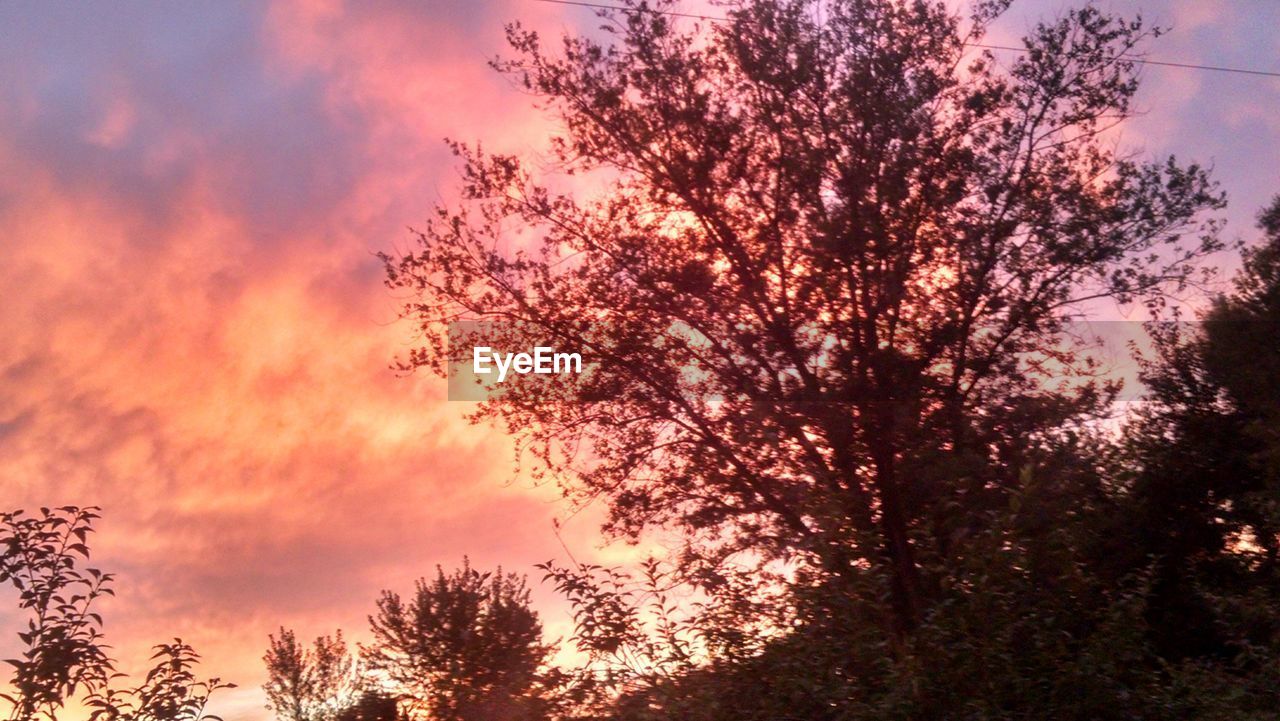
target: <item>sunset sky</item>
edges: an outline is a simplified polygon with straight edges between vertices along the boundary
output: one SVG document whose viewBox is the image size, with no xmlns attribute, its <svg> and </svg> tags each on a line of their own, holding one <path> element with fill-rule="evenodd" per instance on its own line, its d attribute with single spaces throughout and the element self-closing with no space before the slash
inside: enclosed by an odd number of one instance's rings
<svg viewBox="0 0 1280 721">
<path fill-rule="evenodd" d="M 379 589 L 409 589 L 413 579 L 469 555 L 474 565 L 534 573 L 532 563 L 567 556 L 551 522 L 568 514 L 555 492 L 514 476 L 510 444 L 495 430 L 466 424 L 467 403 L 446 403 L 443 380 L 396 375 L 388 365 L 410 347 L 411 329 L 395 322 L 397 301 L 382 285 L 376 252 L 404 247 L 434 201 L 451 198 L 458 173 L 441 139 L 483 140 L 487 148 L 534 156 L 554 126 L 485 61 L 503 51 L 503 23 L 517 18 L 549 34 L 595 27 L 590 10 L 529 0 L 281 1 L 254 3 L 0 3 L 0 506 L 101 505 L 105 513 L 94 543 L 96 565 L 119 572 L 119 597 L 106 605 L 108 637 L 129 666 L 153 644 L 180 635 L 205 655 L 204 671 L 240 683 L 216 705 L 229 720 L 264 718 L 261 658 L 267 634 L 283 624 L 309 636 L 339 628 L 360 639 Z M 1253 239 L 1253 215 L 1280 187 L 1280 79 L 1149 67 L 1138 102 L 1143 114 L 1120 137 L 1128 147 L 1211 163 L 1230 199 L 1227 236 Z M 1263 0 L 1100 2 L 1173 28 L 1149 49 L 1155 59 L 1280 71 L 1280 4 Z M 590 512 L 568 522 L 562 540 L 577 559 L 625 559 L 628 549 L 601 546 Z M 1001 41 L 1015 38 L 1033 19 L 1074 3 L 1025 2 L 1001 24 Z M 554 636 L 568 630 L 562 608 L 548 588 L 538 587 L 535 600 Z M 14 649 L 16 620 L 7 603 L 0 612 L 0 652 Z"/>
</svg>

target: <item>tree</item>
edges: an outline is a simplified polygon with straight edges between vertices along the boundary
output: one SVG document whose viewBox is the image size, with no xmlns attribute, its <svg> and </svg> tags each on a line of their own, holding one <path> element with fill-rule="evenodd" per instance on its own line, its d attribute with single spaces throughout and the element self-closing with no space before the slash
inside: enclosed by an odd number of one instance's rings
<svg viewBox="0 0 1280 721">
<path fill-rule="evenodd" d="M 463 567 L 447 575 L 438 567 L 434 580 L 419 579 L 413 597 L 407 602 L 394 592 L 385 591 L 377 603 L 377 613 L 370 618 L 374 642 L 364 650 L 370 672 L 381 675 L 400 701 L 420 717 L 443 721 L 523 721 L 544 718 L 551 703 L 541 673 L 551 649 L 541 641 L 541 623 L 529 604 L 529 592 L 524 578 L 500 571 L 481 574 L 464 561 Z"/>
<path fill-rule="evenodd" d="M 288 721 L 332 721 L 361 699 L 359 673 L 355 659 L 349 651 L 340 630 L 333 636 L 317 636 L 310 650 L 298 641 L 293 631 L 281 628 L 278 637 L 269 635 L 269 647 L 263 658 L 270 680 L 263 686 L 268 698 L 268 708 L 276 712 L 277 716 Z"/>
<path fill-rule="evenodd" d="M 34 515 L 21 510 L 0 513 L 0 582 L 7 582 L 18 591 L 18 607 L 27 616 L 26 630 L 18 633 L 22 646 L 20 658 L 5 660 L 14 670 L 8 686 L 13 690 L 0 696 L 10 704 L 10 721 L 53 720 L 79 693 L 92 721 L 220 721 L 204 710 L 212 692 L 233 686 L 216 678 L 200 681 L 193 672 L 199 657 L 190 646 L 178 639 L 155 647 L 154 665 L 138 686 L 122 689 L 112 686 L 121 678 L 103 640 L 101 615 L 93 610 L 96 600 L 113 594 L 114 575 L 80 565 L 89 559 L 88 538 L 99 509 L 67 506 L 54 509 L 42 508 Z"/>
<path fill-rule="evenodd" d="M 92 693 L 86 700 L 86 705 L 91 709 L 90 721 L 221 721 L 221 717 L 204 712 L 211 694 L 220 689 L 234 687 L 216 678 L 201 680 L 194 674 L 200 656 L 187 644 L 176 638 L 173 643 L 156 645 L 153 657 L 154 664 L 139 685 L 124 689 L 106 688 Z"/>
<path fill-rule="evenodd" d="M 0 514 L 0 581 L 8 581 L 19 593 L 19 608 L 31 615 L 27 630 L 18 634 L 24 646 L 22 658 L 9 661 L 15 672 L 10 682 L 15 693 L 3 696 L 12 706 L 9 718 L 22 721 L 39 718 L 53 719 L 68 697 L 81 690 L 92 691 L 105 686 L 114 669 L 103 645 L 100 617 L 90 609 L 95 601 L 111 592 L 112 576 L 93 569 L 81 569 L 78 563 L 88 557 L 87 537 L 97 516 L 96 509 L 65 508 L 43 509 L 33 517 L 20 510 Z"/>
<path fill-rule="evenodd" d="M 338 721 L 407 721 L 407 717 L 399 711 L 398 706 L 395 699 L 381 692 L 372 690 L 367 690 L 362 693 L 357 701 L 342 711 L 338 716 Z"/>
<path fill-rule="evenodd" d="M 1146 363 L 1144 379 L 1151 390 L 1148 404 L 1127 430 L 1115 473 L 1120 488 L 1117 505 L 1094 553 L 1100 572 L 1113 578 L 1146 567 L 1152 576 L 1145 620 L 1150 643 L 1170 662 L 1231 664 L 1240 697 L 1254 691 L 1259 707 L 1274 706 L 1280 699 L 1262 691 L 1277 688 L 1277 678 L 1256 672 L 1274 666 L 1280 648 L 1280 407 L 1275 381 L 1280 364 L 1280 201 L 1278 197 L 1259 219 L 1265 242 L 1247 254 L 1233 294 L 1216 299 L 1195 331 L 1175 326 L 1153 327 L 1157 356 Z"/>
<path fill-rule="evenodd" d="M 630 2 L 622 12 L 601 11 L 606 40 L 566 36 L 557 54 L 516 23 L 507 33 L 517 55 L 494 65 L 534 95 L 562 124 L 546 167 L 588 177 L 595 194 L 534 175 L 518 158 L 453 144 L 463 163 L 462 203 L 438 208 L 411 252 L 384 256 L 389 287 L 412 295 L 404 310 L 429 340 L 403 363 L 443 373 L 480 345 L 522 350 L 541 345 L 582 352 L 598 371 L 569 377 L 515 376 L 478 408 L 475 419 L 499 421 L 580 501 L 602 497 L 611 507 L 609 530 L 632 537 L 655 525 L 683 529 L 690 559 L 790 560 L 809 565 L 857 593 L 871 572 L 888 585 L 884 630 L 898 649 L 936 601 L 967 545 L 1022 488 L 1025 466 L 1048 435 L 1096 407 L 1106 388 L 1068 392 L 1048 382 L 1054 374 L 1089 371 L 1064 344 L 1064 324 L 1101 299 L 1143 302 L 1156 311 L 1195 279 L 1196 261 L 1221 247 L 1210 213 L 1225 202 L 1202 168 L 1168 159 L 1144 162 L 1113 150 L 1105 134 L 1128 117 L 1137 82 L 1132 57 L 1155 32 L 1088 6 L 1036 27 L 1007 66 L 972 47 L 1009 2 L 977 2 L 967 19 L 938 4 L 881 0 L 743 0 L 726 4 L 726 21 L 693 23 L 667 14 L 672 2 Z"/>
</svg>

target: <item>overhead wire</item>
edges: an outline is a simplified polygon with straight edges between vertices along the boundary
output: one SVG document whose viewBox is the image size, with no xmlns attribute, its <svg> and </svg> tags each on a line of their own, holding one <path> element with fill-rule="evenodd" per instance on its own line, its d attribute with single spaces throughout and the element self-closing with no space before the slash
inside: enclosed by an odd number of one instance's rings
<svg viewBox="0 0 1280 721">
<path fill-rule="evenodd" d="M 733 22 L 731 18 L 720 16 L 708 15 L 650 8 L 637 8 L 580 0 L 534 0 L 535 2 L 630 13 L 646 13 L 718 22 Z M 1280 78 L 1280 71 L 1271 71 L 1153 59 L 1129 55 L 1121 55 L 1120 59 L 1138 64 L 1173 68 L 1238 74 L 1274 78 Z M 965 46 L 983 49 L 1025 53 L 1028 48 L 971 42 L 965 42 Z"/>
</svg>

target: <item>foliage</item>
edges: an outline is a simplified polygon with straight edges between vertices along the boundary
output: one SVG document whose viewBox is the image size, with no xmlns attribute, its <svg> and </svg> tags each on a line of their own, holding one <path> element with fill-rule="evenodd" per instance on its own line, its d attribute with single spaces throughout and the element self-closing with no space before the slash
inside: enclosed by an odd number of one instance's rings
<svg viewBox="0 0 1280 721">
<path fill-rule="evenodd" d="M 199 656 L 179 639 L 156 647 L 155 664 L 139 686 L 125 689 L 112 688 L 112 682 L 121 678 L 103 640 L 102 617 L 91 608 L 97 599 L 114 594 L 111 587 L 114 577 L 95 568 L 80 566 L 89 558 L 88 537 L 98 516 L 98 509 L 69 506 L 53 509 L 41 508 L 36 515 L 17 510 L 0 514 L 0 581 L 6 581 L 18 591 L 18 608 L 27 614 L 27 630 L 17 633 L 24 647 L 20 658 L 5 661 L 14 668 L 10 693 L 1 695 L 11 706 L 11 721 L 53 720 L 80 693 L 92 721 L 218 721 L 217 717 L 203 712 L 211 692 L 233 686 L 218 679 L 198 680 L 193 671 Z"/>
<path fill-rule="evenodd" d="M 10 583 L 18 592 L 18 607 L 28 615 L 27 630 L 17 634 L 24 647 L 20 658 L 5 661 L 15 669 L 10 684 L 14 691 L 2 697 L 12 705 L 10 718 L 19 721 L 41 718 L 53 719 L 69 698 L 81 690 L 90 692 L 104 687 L 115 670 L 103 646 L 101 617 L 91 610 L 92 603 L 104 595 L 111 595 L 112 576 L 93 568 L 79 568 L 80 562 L 88 558 L 87 538 L 98 515 L 95 508 L 66 507 L 55 509 L 41 508 L 37 516 L 19 510 L 0 514 L 0 580 Z"/>
<path fill-rule="evenodd" d="M 1100 298 L 1145 302 L 1154 310 L 1195 280 L 1195 261 L 1221 247 L 1210 213 L 1224 202 L 1203 168 L 1166 159 L 1146 163 L 1114 151 L 1105 131 L 1127 118 L 1137 84 L 1132 56 L 1154 32 L 1088 5 L 1033 29 L 1008 67 L 971 48 L 1006 3 L 982 3 L 970 19 L 954 15 L 941 4 L 879 0 L 746 0 L 727 4 L 728 23 L 697 24 L 661 14 L 671 2 L 632 4 L 633 12 L 603 13 L 605 36 L 571 36 L 553 53 L 537 34 L 514 25 L 508 34 L 517 56 L 495 65 L 535 95 L 564 128 L 553 142 L 551 169 L 589 176 L 598 194 L 559 189 L 550 171 L 537 178 L 517 159 L 454 144 L 464 164 L 463 204 L 438 208 L 414 252 L 385 257 L 389 286 L 413 294 L 405 310 L 429 339 L 405 363 L 442 372 L 481 344 L 522 350 L 549 343 L 584 353 L 599 371 L 570 377 L 521 376 L 508 380 L 475 417 L 502 422 L 577 499 L 609 502 L 611 531 L 633 536 L 654 525 L 680 529 L 701 558 L 810 563 L 855 589 L 867 564 L 888 584 L 888 611 L 874 616 L 898 645 L 938 601 L 946 570 L 1016 490 L 1027 458 L 1043 436 L 1096 409 L 1107 388 L 1059 389 L 1053 379 L 1090 371 L 1064 339 L 1064 324 Z M 493 321 L 477 330 L 445 326 L 458 319 Z"/>
<path fill-rule="evenodd" d="M 298 641 L 293 631 L 281 628 L 278 637 L 269 635 L 269 647 L 263 659 L 270 680 L 263 686 L 268 698 L 268 708 L 274 710 L 278 717 L 290 721 L 332 721 L 361 700 L 360 673 L 356 659 L 349 651 L 340 630 L 333 636 L 317 637 L 310 649 Z"/>
<path fill-rule="evenodd" d="M 394 698 L 382 692 L 373 690 L 364 690 L 355 702 L 339 713 L 337 717 L 338 721 L 407 721 L 407 716 L 401 713 Z"/>
<path fill-rule="evenodd" d="M 1023 488 L 1006 509 L 989 514 L 989 528 L 970 542 L 967 556 L 948 571 L 948 584 L 919 626 L 897 652 L 876 629 L 877 599 L 886 584 L 868 569 L 852 594 L 848 583 L 811 570 L 796 574 L 784 595 L 743 603 L 734 580 L 723 585 L 722 598 L 701 600 L 696 611 L 673 625 L 659 620 L 665 605 L 662 576 L 647 575 L 638 582 L 615 570 L 549 568 L 550 576 L 574 606 L 579 647 L 591 656 L 601 690 L 594 717 L 622 721 L 776 721 L 783 718 L 816 721 L 1080 719 L 1270 719 L 1277 704 L 1276 639 L 1260 639 L 1233 655 L 1170 656 L 1159 647 L 1159 637 L 1177 631 L 1193 634 L 1205 628 L 1245 630 L 1280 619 L 1280 608 L 1258 588 L 1238 598 L 1218 596 L 1216 622 L 1180 620 L 1180 627 L 1160 629 L 1152 610 L 1157 601 L 1158 565 L 1153 562 L 1114 580 L 1087 561 L 1115 514 L 1127 513 L 1125 498 L 1097 492 L 1099 466 L 1080 467 L 1079 459 L 1107 452 L 1100 439 L 1076 439 L 1062 453 L 1023 477 Z"/>
<path fill-rule="evenodd" d="M 1260 216 L 1265 241 L 1249 253 L 1233 294 L 1216 299 L 1197 330 L 1172 325 L 1152 327 L 1158 356 L 1146 362 L 1144 379 L 1151 390 L 1149 401 L 1127 430 L 1112 473 L 1117 485 L 1116 508 L 1093 550 L 1093 565 L 1106 582 L 1142 566 L 1151 568 L 1151 585 L 1144 597 L 1147 640 L 1161 657 L 1180 667 L 1198 670 L 1192 688 L 1233 689 L 1229 696 L 1250 710 L 1275 708 L 1280 702 L 1274 690 L 1280 687 L 1280 478 L 1275 460 L 1280 457 L 1280 404 L 1275 381 L 1280 368 L 1280 336 L 1275 333 L 1280 314 L 1280 205 L 1279 198 Z"/>
<path fill-rule="evenodd" d="M 403 704 L 411 710 L 412 716 L 444 721 L 479 721 L 483 719 L 521 721 L 545 718 L 551 703 L 547 686 L 550 678 L 541 672 L 551 650 L 542 640 L 542 628 L 536 613 L 529 607 L 529 592 L 524 578 L 500 571 L 480 573 L 467 563 L 447 576 L 440 567 L 434 579 L 419 579 L 413 596 L 407 601 L 387 590 L 377 602 L 377 613 L 369 619 L 375 641 L 363 651 L 370 672 L 379 676 Z"/>
<path fill-rule="evenodd" d="M 1089 5 L 1033 27 L 1008 65 L 972 48 L 1010 2 L 978 2 L 967 18 L 938 3 L 885 0 L 743 0 L 725 3 L 726 22 L 702 23 L 665 14 L 672 2 L 631 2 L 623 12 L 601 11 L 601 34 L 567 37 L 553 50 L 519 24 L 508 29 L 516 57 L 495 62 L 561 122 L 549 162 L 532 171 L 521 159 L 454 143 L 463 164 L 462 202 L 437 209 L 412 252 L 384 256 L 389 287 L 411 294 L 404 311 L 427 339 L 403 364 L 443 373 L 479 344 L 517 351 L 545 345 L 584 353 L 594 372 L 566 377 L 513 376 L 473 416 L 504 425 L 576 501 L 609 503 L 608 531 L 633 539 L 652 527 L 679 530 L 683 545 L 670 568 L 646 567 L 641 578 L 596 567 L 543 568 L 574 607 L 577 647 L 590 658 L 577 686 L 592 718 L 713 720 L 1274 718 L 1280 640 L 1280 459 L 1280 333 L 1280 200 L 1261 219 L 1270 242 L 1249 255 L 1236 295 L 1218 300 L 1196 339 L 1153 325 L 1160 354 L 1145 367 L 1152 398 L 1118 440 L 1093 430 L 1114 396 L 1109 384 L 1058 382 L 1093 371 L 1066 328 L 1100 300 L 1142 304 L 1159 318 L 1177 294 L 1197 286 L 1200 259 L 1223 248 L 1214 214 L 1226 202 L 1203 168 L 1168 158 L 1142 161 L 1113 147 L 1107 132 L 1129 118 L 1137 81 L 1133 59 L 1157 32 Z"/>
<path fill-rule="evenodd" d="M 233 687 L 217 678 L 201 681 L 195 674 L 194 669 L 200 657 L 192 648 L 176 638 L 173 643 L 158 645 L 152 659 L 156 664 L 148 671 L 141 685 L 122 690 L 108 689 L 90 695 L 85 703 L 91 710 L 90 721 L 221 721 L 220 717 L 204 712 L 210 696 L 216 690 Z"/>
</svg>

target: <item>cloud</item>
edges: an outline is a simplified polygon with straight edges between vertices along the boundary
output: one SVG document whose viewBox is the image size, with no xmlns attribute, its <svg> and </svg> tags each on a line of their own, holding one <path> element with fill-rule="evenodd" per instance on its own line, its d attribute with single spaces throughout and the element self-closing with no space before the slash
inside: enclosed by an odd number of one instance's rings
<svg viewBox="0 0 1280 721">
<path fill-rule="evenodd" d="M 206 671 L 243 684 L 222 701 L 233 718 L 261 716 L 261 650 L 268 632 L 283 623 L 314 634 L 342 624 L 359 636 L 376 593 L 471 555 L 476 563 L 522 569 L 561 552 L 550 527 L 554 493 L 511 479 L 510 444 L 495 431 L 469 426 L 436 379 L 397 377 L 388 364 L 406 349 L 407 328 L 392 323 L 397 303 L 382 289 L 374 251 L 398 244 L 456 176 L 441 137 L 487 137 L 521 151 L 544 142 L 547 129 L 523 97 L 485 67 L 485 57 L 499 51 L 503 18 L 551 15 L 497 2 L 477 13 L 475 3 L 278 3 L 268 6 L 147 7 L 0 9 L 0 63 L 12 81 L 0 88 L 0 283 L 6 290 L 0 329 L 0 483 L 7 505 L 100 504 L 106 512 L 94 544 L 96 564 L 120 572 L 120 598 L 107 603 L 109 634 L 129 667 L 143 662 L 148 644 L 182 634 L 206 654 Z"/>
</svg>

